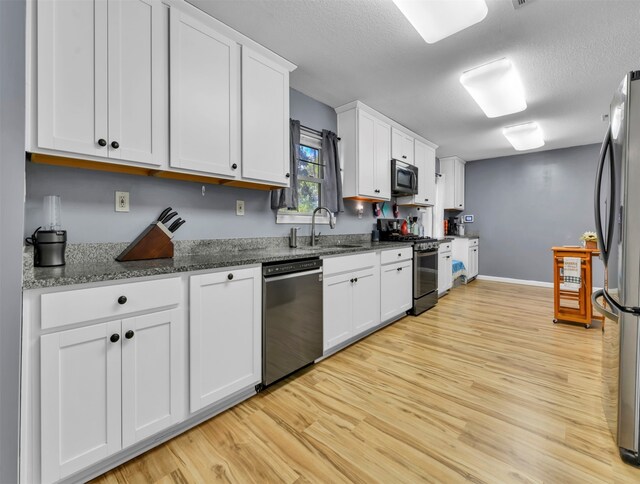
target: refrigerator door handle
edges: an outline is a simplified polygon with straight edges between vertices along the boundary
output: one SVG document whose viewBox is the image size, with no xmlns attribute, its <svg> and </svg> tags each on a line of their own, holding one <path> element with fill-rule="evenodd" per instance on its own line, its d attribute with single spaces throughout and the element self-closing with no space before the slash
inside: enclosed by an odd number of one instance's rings
<svg viewBox="0 0 640 484">
<path fill-rule="evenodd" d="M 624 306 L 611 297 L 605 289 L 600 290 L 593 293 L 596 294 L 596 298 L 602 295 L 609 305 L 613 308 L 619 313 L 622 312 L 640 316 L 640 307 Z M 598 309 L 597 305 L 595 309 Z M 593 300 L 593 295 L 592 296 L 592 302 Z"/>
<path fill-rule="evenodd" d="M 600 151 L 599 161 L 596 174 L 595 192 L 594 199 L 594 204 L 595 222 L 597 237 L 600 242 L 601 252 L 601 257 L 606 266 L 608 260 L 608 245 L 609 239 L 605 240 L 602 228 L 601 206 L 601 192 L 604 167 L 606 156 L 610 146 L 611 140 L 611 130 L 609 126 Z M 613 202 L 611 199 L 608 204 L 613 207 Z M 611 224 L 612 220 L 610 218 L 610 228 L 614 227 Z M 613 176 L 611 180 L 613 186 Z M 611 233 L 610 229 L 607 234 Z"/>
<path fill-rule="evenodd" d="M 596 291 L 591 295 L 591 299 L 593 307 L 602 315 L 611 320 L 619 323 L 619 315 L 613 312 L 601 305 L 598 301 L 599 298 L 603 297 L 608 300 L 605 295 L 604 289 L 599 289 L 601 290 Z"/>
</svg>

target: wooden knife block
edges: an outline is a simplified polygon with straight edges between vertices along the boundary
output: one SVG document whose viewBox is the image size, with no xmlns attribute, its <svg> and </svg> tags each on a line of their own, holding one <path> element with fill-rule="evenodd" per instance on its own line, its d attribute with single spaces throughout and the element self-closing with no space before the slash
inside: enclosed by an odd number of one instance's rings
<svg viewBox="0 0 640 484">
<path fill-rule="evenodd" d="M 174 254 L 174 245 L 171 240 L 173 236 L 161 222 L 156 222 L 146 228 L 116 259 L 118 262 L 169 258 L 173 258 Z"/>
</svg>

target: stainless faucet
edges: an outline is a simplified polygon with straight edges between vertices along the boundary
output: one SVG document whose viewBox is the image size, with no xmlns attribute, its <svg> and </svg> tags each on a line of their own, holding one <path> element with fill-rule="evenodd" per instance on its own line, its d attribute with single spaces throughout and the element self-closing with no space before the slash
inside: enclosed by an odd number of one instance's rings
<svg viewBox="0 0 640 484">
<path fill-rule="evenodd" d="M 315 221 L 315 217 L 317 212 L 321 210 L 325 210 L 329 215 L 329 224 L 331 229 L 334 229 L 336 225 L 336 219 L 334 214 L 326 207 L 320 206 L 313 211 L 312 219 L 311 242 L 311 246 L 315 246 L 316 244 Z"/>
</svg>

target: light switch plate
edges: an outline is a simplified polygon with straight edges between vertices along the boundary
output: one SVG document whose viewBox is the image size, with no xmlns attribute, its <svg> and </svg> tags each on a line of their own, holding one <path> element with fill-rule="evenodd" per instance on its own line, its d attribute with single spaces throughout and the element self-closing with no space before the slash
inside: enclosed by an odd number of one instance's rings
<svg viewBox="0 0 640 484">
<path fill-rule="evenodd" d="M 115 191 L 115 212 L 129 212 L 130 210 L 129 196 L 129 192 L 125 192 Z"/>
<path fill-rule="evenodd" d="M 243 200 L 237 200 L 236 203 L 236 215 L 241 216 L 243 216 L 245 212 L 245 205 Z"/>
</svg>

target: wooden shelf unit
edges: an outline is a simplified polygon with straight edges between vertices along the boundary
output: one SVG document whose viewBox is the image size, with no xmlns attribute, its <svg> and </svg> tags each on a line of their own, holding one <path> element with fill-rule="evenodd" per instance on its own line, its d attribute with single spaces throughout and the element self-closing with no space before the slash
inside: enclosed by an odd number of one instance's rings
<svg viewBox="0 0 640 484">
<path fill-rule="evenodd" d="M 554 263 L 554 317 L 553 322 L 566 321 L 584 324 L 588 329 L 594 319 L 602 320 L 603 318 L 594 315 L 591 302 L 592 286 L 592 259 L 594 255 L 599 255 L 599 251 L 595 249 L 567 247 L 552 247 Z M 578 291 L 560 289 L 563 279 L 564 257 L 572 257 L 581 258 L 581 273 L 582 285 Z"/>
</svg>

